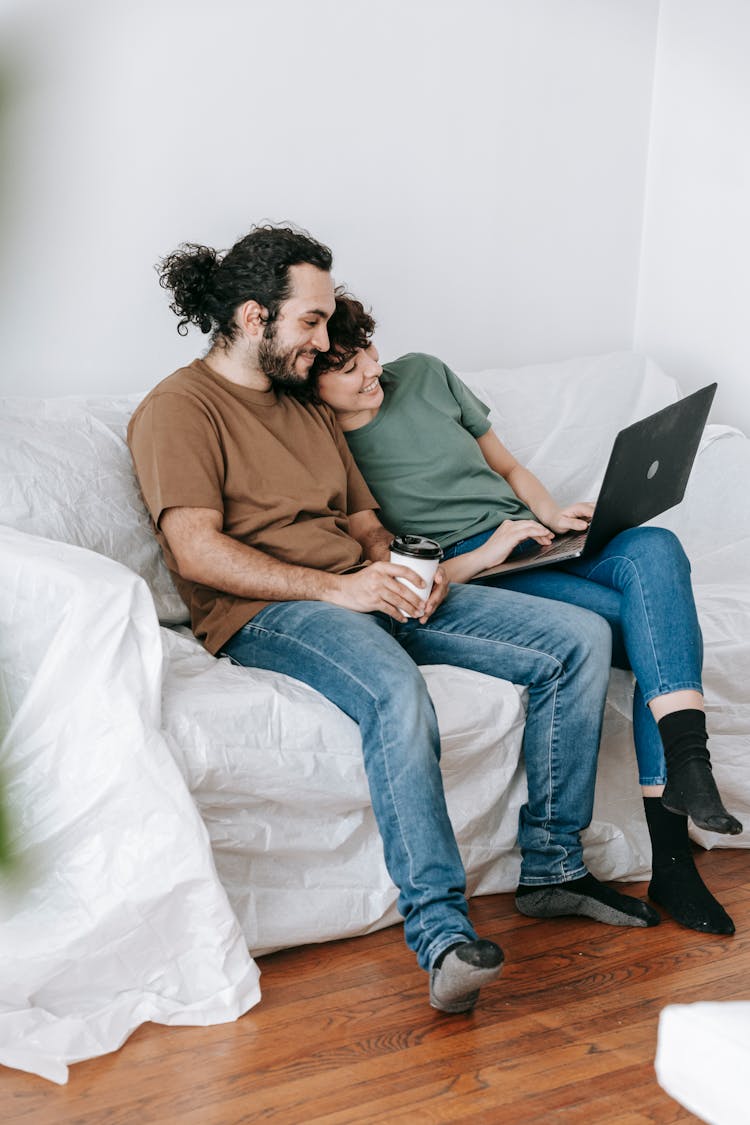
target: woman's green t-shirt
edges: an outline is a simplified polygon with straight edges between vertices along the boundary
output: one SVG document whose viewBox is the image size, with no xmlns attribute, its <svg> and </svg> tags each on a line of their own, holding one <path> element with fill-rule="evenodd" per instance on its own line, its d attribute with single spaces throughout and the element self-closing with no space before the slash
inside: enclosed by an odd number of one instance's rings
<svg viewBox="0 0 750 1125">
<path fill-rule="evenodd" d="M 374 420 L 345 434 L 347 442 L 378 504 L 382 523 L 393 532 L 428 535 L 445 547 L 497 526 L 507 518 L 534 518 L 502 477 L 489 467 L 476 440 L 490 428 L 488 407 L 477 398 L 447 366 L 433 356 L 413 352 L 385 365 L 381 379 L 385 399 Z"/>
</svg>

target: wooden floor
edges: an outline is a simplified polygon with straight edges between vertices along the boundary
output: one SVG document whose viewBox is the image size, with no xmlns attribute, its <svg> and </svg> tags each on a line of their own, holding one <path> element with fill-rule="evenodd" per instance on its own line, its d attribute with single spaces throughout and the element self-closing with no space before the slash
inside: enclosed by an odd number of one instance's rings
<svg viewBox="0 0 750 1125">
<path fill-rule="evenodd" d="M 178 1122 L 182 1125 L 224 1125 L 260 1121 L 298 1125 L 351 1125 L 355 1123 L 540 1122 L 630 1125 L 698 1121 L 659 1089 L 653 1071 L 658 1013 L 669 1002 L 750 998 L 750 852 L 718 850 L 698 856 L 702 874 L 736 920 L 738 933 L 731 938 L 701 936 L 667 921 L 651 930 L 624 930 L 572 919 L 538 922 L 516 914 L 510 894 L 474 899 L 471 913 L 481 933 L 500 941 L 507 961 L 501 980 L 483 993 L 479 1006 L 471 1016 L 444 1016 L 428 1007 L 426 975 L 416 968 L 398 926 L 363 938 L 279 953 L 261 959 L 263 1001 L 235 1024 L 206 1028 L 140 1027 L 119 1052 L 74 1066 L 66 1088 L 20 1072 L 0 1068 L 0 1121 L 34 1125 L 125 1125 Z M 626 891 L 644 895 L 645 885 L 630 885 Z"/>
</svg>

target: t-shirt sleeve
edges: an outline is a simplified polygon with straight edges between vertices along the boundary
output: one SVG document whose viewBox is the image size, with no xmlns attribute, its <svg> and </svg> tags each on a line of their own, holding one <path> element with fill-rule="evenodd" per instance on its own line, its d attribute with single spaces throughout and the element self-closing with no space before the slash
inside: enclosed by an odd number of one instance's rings
<svg viewBox="0 0 750 1125">
<path fill-rule="evenodd" d="M 134 414 L 128 433 L 128 442 L 144 500 L 157 527 L 162 514 L 169 507 L 201 507 L 224 512 L 222 493 L 224 474 L 223 457 L 217 433 L 203 407 L 183 395 L 164 393 L 152 397 Z"/>
<path fill-rule="evenodd" d="M 347 480 L 347 515 L 351 515 L 361 511 L 378 509 L 379 505 L 369 489 L 352 455 L 343 433 L 337 421 L 332 418 L 334 438 L 345 467 Z"/>
<path fill-rule="evenodd" d="M 480 437 L 491 428 L 489 420 L 490 408 L 475 395 L 447 365 L 442 364 L 447 384 L 453 396 L 458 403 L 461 410 L 461 421 L 464 427 L 476 438 Z"/>
</svg>

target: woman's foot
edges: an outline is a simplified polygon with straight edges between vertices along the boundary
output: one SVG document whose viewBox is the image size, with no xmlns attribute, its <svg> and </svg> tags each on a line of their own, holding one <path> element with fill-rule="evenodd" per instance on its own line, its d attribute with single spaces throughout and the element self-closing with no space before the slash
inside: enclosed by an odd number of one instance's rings
<svg viewBox="0 0 750 1125">
<path fill-rule="evenodd" d="M 652 847 L 652 879 L 648 889 L 649 897 L 668 912 L 679 924 L 699 932 L 730 935 L 736 932 L 733 921 L 707 888 L 696 867 L 688 834 L 686 816 L 668 811 L 663 804 L 663 797 L 644 797 L 644 806 Z"/>
<path fill-rule="evenodd" d="M 743 824 L 729 813 L 724 806 L 714 780 L 710 762 L 702 759 L 690 759 L 679 766 L 669 768 L 667 781 L 661 800 L 665 809 L 674 814 L 689 815 L 697 827 L 717 833 L 735 835 L 743 831 Z"/>
<path fill-rule="evenodd" d="M 669 812 L 690 816 L 695 825 L 705 830 L 723 834 L 735 835 L 742 832 L 743 826 L 723 805 L 713 776 L 708 748 L 705 713 L 699 708 L 684 708 L 664 715 L 657 723 L 664 750 L 667 769 L 667 783 L 662 796 L 662 803 Z"/>
<path fill-rule="evenodd" d="M 735 927 L 732 919 L 707 888 L 696 867 L 692 855 L 674 858 L 670 864 L 654 867 L 652 879 L 648 889 L 649 897 L 668 912 L 680 924 L 697 932 L 728 935 L 734 934 Z"/>
</svg>

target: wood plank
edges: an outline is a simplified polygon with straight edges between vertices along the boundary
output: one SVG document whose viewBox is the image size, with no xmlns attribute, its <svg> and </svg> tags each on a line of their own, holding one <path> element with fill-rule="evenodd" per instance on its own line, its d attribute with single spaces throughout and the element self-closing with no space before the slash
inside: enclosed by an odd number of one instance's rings
<svg viewBox="0 0 750 1125">
<path fill-rule="evenodd" d="M 738 923 L 732 939 L 696 934 L 667 921 L 652 929 L 617 929 L 574 918 L 544 922 L 517 915 L 511 894 L 474 899 L 471 912 L 479 931 L 501 942 L 508 958 L 501 981 L 483 994 L 480 1006 L 472 1015 L 449 1017 L 428 1008 L 426 978 L 405 948 L 400 926 L 357 939 L 281 952 L 261 959 L 263 1002 L 236 1023 L 208 1028 L 141 1027 L 119 1052 L 72 1067 L 69 1086 L 60 1088 L 22 1072 L 0 1069 L 3 1122 L 36 1125 L 123 1125 L 178 1122 L 182 1125 L 230 1125 L 261 1120 L 286 1125 L 356 1125 L 362 1123 L 494 1122 L 634 1125 L 697 1121 L 658 1088 L 653 1070 L 658 1014 L 667 1003 L 750 998 L 750 852 L 721 849 L 700 855 L 701 872 Z M 644 897 L 645 885 L 629 885 L 625 891 Z"/>
</svg>

